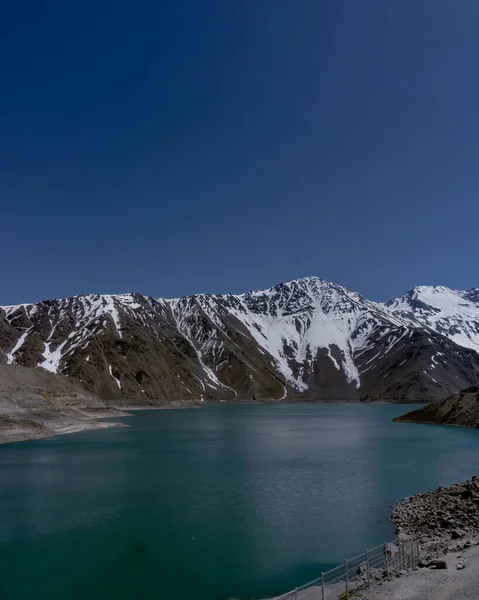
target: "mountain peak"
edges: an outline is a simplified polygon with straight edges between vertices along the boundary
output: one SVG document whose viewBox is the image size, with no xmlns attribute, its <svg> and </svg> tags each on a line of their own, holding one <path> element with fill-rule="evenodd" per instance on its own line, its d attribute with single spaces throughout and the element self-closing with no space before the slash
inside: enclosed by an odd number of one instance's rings
<svg viewBox="0 0 479 600">
<path fill-rule="evenodd" d="M 408 318 L 412 317 L 417 324 L 433 329 L 461 346 L 479 351 L 479 292 L 475 289 L 468 291 L 455 290 L 444 286 L 417 286 L 402 296 L 386 303 L 386 308 L 391 312 Z"/>
</svg>

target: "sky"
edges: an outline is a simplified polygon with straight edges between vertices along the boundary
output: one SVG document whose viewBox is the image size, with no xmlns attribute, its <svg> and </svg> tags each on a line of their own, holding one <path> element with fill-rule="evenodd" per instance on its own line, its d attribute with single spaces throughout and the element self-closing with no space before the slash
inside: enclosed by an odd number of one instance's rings
<svg viewBox="0 0 479 600">
<path fill-rule="evenodd" d="M 0 175 L 2 270 L 0 304 L 37 301 L 86 293 L 139 292 L 157 297 L 173 297 L 200 292 L 237 293 L 311 275 L 338 283 L 375 300 L 386 300 L 422 283 L 466 289 L 479 286 L 478 251 L 479 200 L 479 71 L 478 0 L 227 0 L 70 0 L 4 2 L 0 24 Z"/>
</svg>

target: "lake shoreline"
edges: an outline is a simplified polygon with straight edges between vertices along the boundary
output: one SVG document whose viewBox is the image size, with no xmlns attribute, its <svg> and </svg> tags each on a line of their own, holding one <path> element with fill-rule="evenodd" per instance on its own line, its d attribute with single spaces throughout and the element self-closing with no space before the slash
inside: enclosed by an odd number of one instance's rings
<svg viewBox="0 0 479 600">
<path fill-rule="evenodd" d="M 433 421 L 422 421 L 410 419 L 406 419 L 401 417 L 393 419 L 394 422 L 401 423 L 413 424 L 422 425 L 429 425 L 451 427 L 467 429 L 473 429 L 478 428 L 468 425 L 459 424 L 453 423 L 444 423 Z"/>
<path fill-rule="evenodd" d="M 197 401 L 190 404 L 184 404 L 179 401 L 173 401 L 160 405 L 149 405 L 119 402 L 94 410 L 90 408 L 77 407 L 67 410 L 60 410 L 30 411 L 26 409 L 8 412 L 0 414 L 0 445 L 41 439 L 93 430 L 131 427 L 127 424 L 119 422 L 105 422 L 104 419 L 121 418 L 132 416 L 128 411 L 135 412 L 154 410 L 175 410 L 198 409 L 207 406 L 247 406 L 256 405 L 260 406 L 279 405 L 317 404 L 332 405 L 411 405 L 410 401 L 405 402 L 391 401 L 331 400 L 289 399 L 285 401 L 263 401 L 249 400 L 242 402 L 224 402 L 220 401 L 206 402 Z"/>
<path fill-rule="evenodd" d="M 153 406 L 119 405 L 97 410 L 75 408 L 68 411 L 44 411 L 40 413 L 36 411 L 31 413 L 22 411 L 0 414 L 0 445 L 37 440 L 87 431 L 116 428 L 128 428 L 132 426 L 126 423 L 105 421 L 105 419 L 112 419 L 129 417 L 134 416 L 126 411 L 169 410 L 175 410 L 191 408 L 200 408 L 200 406 L 178 406 L 174 405 L 162 406 Z"/>
<path fill-rule="evenodd" d="M 87 409 L 71 409 L 67 411 L 46 411 L 29 413 L 22 411 L 9 413 L 0 415 L 0 445 L 37 440 L 86 431 L 105 429 L 130 427 L 126 424 L 117 422 L 105 422 L 104 419 L 124 417 L 129 417 L 128 413 L 115 409 L 105 409 L 93 412 Z"/>
</svg>

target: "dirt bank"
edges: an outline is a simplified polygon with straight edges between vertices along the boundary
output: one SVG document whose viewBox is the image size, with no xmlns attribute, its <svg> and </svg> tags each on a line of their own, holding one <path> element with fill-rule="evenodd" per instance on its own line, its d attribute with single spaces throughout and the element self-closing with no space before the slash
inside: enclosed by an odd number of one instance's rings
<svg viewBox="0 0 479 600">
<path fill-rule="evenodd" d="M 31 369 L 19 366 L 0 364 L 0 444 L 36 439 L 85 430 L 114 427 L 125 427 L 125 424 L 100 421 L 104 418 L 127 416 L 126 412 L 106 405 L 98 396 L 87 391 L 75 380 L 50 373 L 40 369 Z"/>
</svg>

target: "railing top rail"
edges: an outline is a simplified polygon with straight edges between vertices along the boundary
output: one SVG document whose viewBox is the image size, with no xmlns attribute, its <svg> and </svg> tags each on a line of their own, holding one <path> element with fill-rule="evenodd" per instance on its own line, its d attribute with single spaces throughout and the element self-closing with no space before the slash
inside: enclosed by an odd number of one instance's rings
<svg viewBox="0 0 479 600">
<path fill-rule="evenodd" d="M 339 564 L 339 565 L 329 570 L 324 572 L 324 575 L 328 574 L 337 570 L 338 570 L 342 569 L 344 565 L 343 564 Z"/>
<path fill-rule="evenodd" d="M 275 600 L 281 600 L 285 598 L 291 594 L 292 593 L 294 593 L 294 590 L 292 590 L 280 596 L 276 596 L 272 599 Z"/>
</svg>

